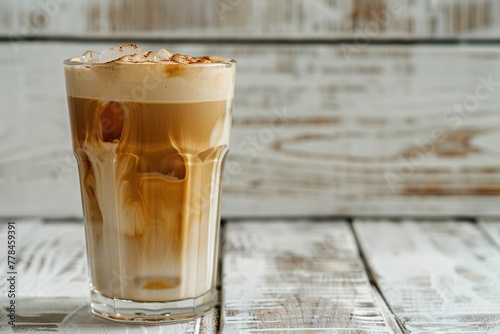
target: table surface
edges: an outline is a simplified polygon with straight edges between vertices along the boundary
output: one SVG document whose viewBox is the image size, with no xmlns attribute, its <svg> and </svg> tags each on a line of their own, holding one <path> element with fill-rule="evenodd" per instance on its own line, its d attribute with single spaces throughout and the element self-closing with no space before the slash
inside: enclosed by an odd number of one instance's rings
<svg viewBox="0 0 500 334">
<path fill-rule="evenodd" d="M 118 324 L 90 315 L 83 225 L 80 221 L 68 222 L 49 222 L 35 219 L 16 222 L 16 327 L 9 326 L 6 310 L 9 302 L 6 292 L 1 295 L 0 332 L 117 333 L 341 333 L 500 333 L 500 221 L 417 220 L 407 219 L 363 219 L 301 220 L 250 220 L 230 221 L 223 224 L 219 291 L 220 301 L 217 307 L 194 321 L 174 325 L 148 326 Z M 7 224 L 0 224 L 0 240 L 7 240 Z M 7 275 L 6 251 L 2 253 L 3 274 Z M 2 292 L 9 290 L 4 275 L 0 285 Z"/>
</svg>

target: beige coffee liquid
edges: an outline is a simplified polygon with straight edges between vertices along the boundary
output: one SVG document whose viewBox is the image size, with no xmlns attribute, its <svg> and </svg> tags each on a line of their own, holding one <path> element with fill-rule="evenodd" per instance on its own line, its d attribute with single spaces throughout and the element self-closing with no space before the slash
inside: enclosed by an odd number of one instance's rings
<svg viewBox="0 0 500 334">
<path fill-rule="evenodd" d="M 227 142 L 230 120 L 230 104 L 227 100 L 189 103 L 159 103 L 117 102 L 75 97 L 68 97 L 75 154 L 79 162 L 91 276 L 94 288 L 105 296 L 140 301 L 168 301 L 199 296 L 211 289 L 214 281 L 218 228 L 218 197 L 220 189 L 221 169 L 227 150 Z"/>
</svg>

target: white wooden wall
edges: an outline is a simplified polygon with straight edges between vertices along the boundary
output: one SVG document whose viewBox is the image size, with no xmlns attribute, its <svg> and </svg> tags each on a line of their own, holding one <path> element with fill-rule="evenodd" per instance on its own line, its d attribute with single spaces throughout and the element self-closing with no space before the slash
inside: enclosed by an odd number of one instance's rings
<svg viewBox="0 0 500 334">
<path fill-rule="evenodd" d="M 500 2 L 493 0 L 341 0 L 190 0 L 186 1 L 160 0 L 139 1 L 135 0 L 29 0 L 17 1 L 11 0 L 0 3 L 0 33 L 9 36 L 83 36 L 92 37 L 115 36 L 128 37 L 132 35 L 150 38 L 181 37 L 196 38 L 273 38 L 279 37 L 292 38 L 342 38 L 356 36 L 362 38 L 451 38 L 456 37 L 485 39 L 499 37 L 500 19 Z"/>
<path fill-rule="evenodd" d="M 499 40 L 500 2 L 491 0 L 437 1 L 395 1 L 401 10 L 390 15 L 374 35 L 365 30 L 378 22 L 374 17 L 394 7 L 391 1 L 268 1 L 224 0 L 180 2 L 162 1 L 100 1 L 43 0 L 0 3 L 0 109 L 0 216 L 81 217 L 76 165 L 71 151 L 62 67 L 62 60 L 90 49 L 101 50 L 117 42 L 96 42 L 94 38 L 115 37 L 132 42 L 139 38 L 143 47 L 155 50 L 165 47 L 181 53 L 216 54 L 233 57 L 238 61 L 236 94 L 230 154 L 224 190 L 223 217 L 342 215 L 494 216 L 500 214 L 500 85 L 500 47 L 495 44 L 463 44 L 373 45 L 376 39 L 399 38 L 416 39 L 451 38 Z"/>
</svg>

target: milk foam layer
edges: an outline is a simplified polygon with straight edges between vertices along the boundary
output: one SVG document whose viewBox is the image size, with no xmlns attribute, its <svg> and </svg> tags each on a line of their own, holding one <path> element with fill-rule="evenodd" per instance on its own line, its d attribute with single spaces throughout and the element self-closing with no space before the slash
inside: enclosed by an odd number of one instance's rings
<svg viewBox="0 0 500 334">
<path fill-rule="evenodd" d="M 234 93 L 234 61 L 217 57 L 194 57 L 186 55 L 174 54 L 164 48 L 157 53 L 150 51 L 142 51 L 137 45 L 129 44 L 108 49 L 100 53 L 88 50 L 82 57 L 69 59 L 65 63 L 66 81 L 68 96 L 113 101 L 168 102 L 193 102 L 216 101 L 231 99 Z"/>
</svg>

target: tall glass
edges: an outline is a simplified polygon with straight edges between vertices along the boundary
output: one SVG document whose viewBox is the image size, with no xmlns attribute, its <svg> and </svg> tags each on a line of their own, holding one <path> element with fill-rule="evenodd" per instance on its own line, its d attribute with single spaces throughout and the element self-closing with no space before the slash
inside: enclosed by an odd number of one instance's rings
<svg viewBox="0 0 500 334">
<path fill-rule="evenodd" d="M 221 179 L 229 141 L 235 73 L 235 61 L 227 59 L 214 63 L 193 64 L 123 63 L 86 64 L 68 59 L 64 64 L 74 153 L 78 162 L 85 225 L 90 284 L 92 313 L 115 320 L 141 322 L 168 322 L 191 318 L 211 308 L 215 302 L 215 290 L 220 212 Z"/>
</svg>

